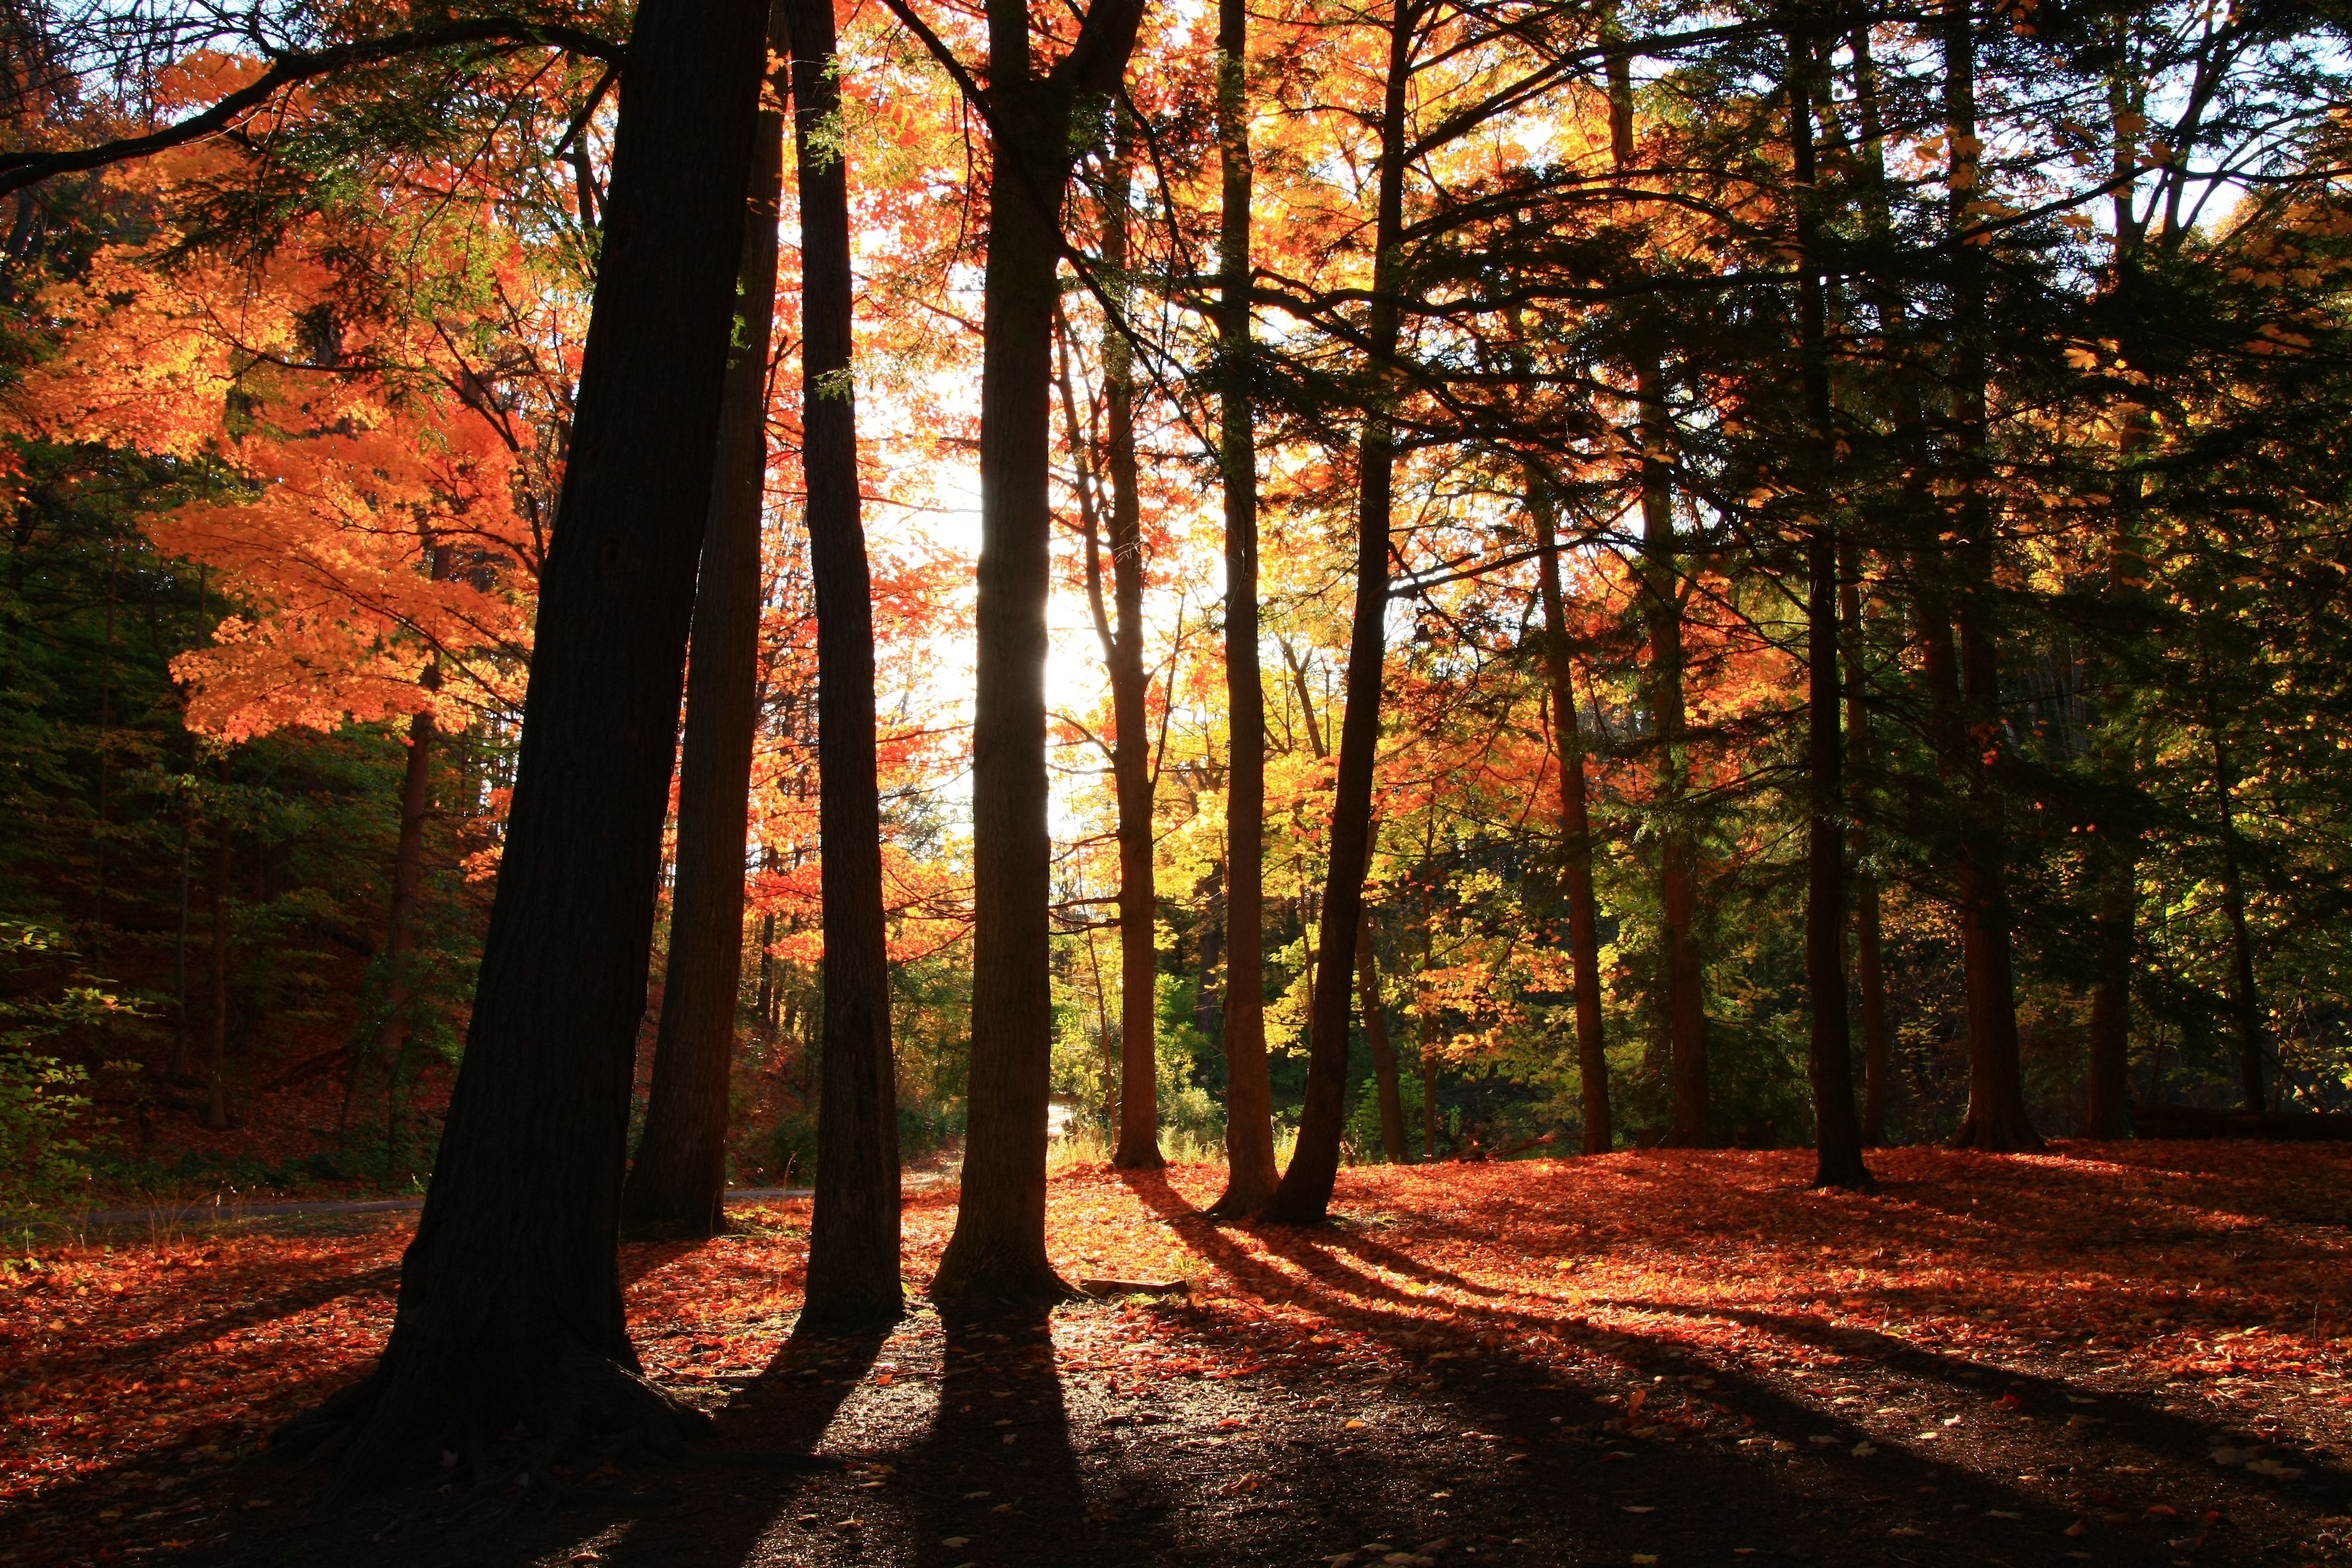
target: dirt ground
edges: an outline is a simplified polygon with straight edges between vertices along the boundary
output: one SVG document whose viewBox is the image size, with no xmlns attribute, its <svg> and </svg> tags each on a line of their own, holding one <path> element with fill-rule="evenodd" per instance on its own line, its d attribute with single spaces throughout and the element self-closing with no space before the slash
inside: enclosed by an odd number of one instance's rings
<svg viewBox="0 0 2352 1568">
<path fill-rule="evenodd" d="M 709 1249 L 631 1249 L 633 1321 L 651 1370 L 714 1410 L 716 1433 L 688 1462 L 583 1466 L 478 1490 L 451 1480 L 317 1513 L 325 1472 L 251 1452 L 262 1425 L 356 1370 L 387 1305 L 398 1229 L 300 1251 L 308 1274 L 206 1341 L 226 1313 L 125 1345 L 71 1384 L 85 1399 L 147 1357 L 152 1384 L 341 1300 L 347 1352 L 221 1418 L 195 1399 L 184 1428 L 87 1444 L 104 1462 L 59 1464 L 79 1427 L 57 1428 L 59 1378 L 17 1359 L 43 1342 L 2 1342 L 11 1444 L 49 1477 L 0 1510 L 0 1563 L 814 1565 L 1529 1563 L 2283 1564 L 2352 1562 L 2352 1395 L 2341 1325 L 2352 1282 L 2352 1155 L 2224 1145 L 2141 1145 L 2001 1162 L 1916 1151 L 1878 1157 L 1885 1183 L 1867 1198 L 1809 1194 L 1791 1155 L 1684 1154 L 1347 1173 L 1336 1224 L 1308 1230 L 1215 1226 L 1198 1215 L 1217 1173 L 1066 1173 L 1054 1185 L 1055 1258 L 1067 1277 L 1183 1278 L 1184 1295 L 1079 1300 L 1049 1313 L 944 1319 L 922 1307 L 886 1335 L 789 1338 L 804 1205 Z M 952 1220 L 951 1193 L 909 1205 L 909 1268 L 919 1282 Z M 54 1330 L 49 1299 L 0 1309 L 0 1331 Z M 20 1436 L 47 1415 L 47 1448 Z"/>
</svg>

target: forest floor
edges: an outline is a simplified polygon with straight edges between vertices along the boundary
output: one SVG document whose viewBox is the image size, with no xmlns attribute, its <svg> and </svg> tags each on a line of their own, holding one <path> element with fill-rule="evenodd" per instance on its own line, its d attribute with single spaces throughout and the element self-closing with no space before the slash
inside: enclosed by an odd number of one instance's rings
<svg viewBox="0 0 2352 1568">
<path fill-rule="evenodd" d="M 1066 1279 L 1185 1279 L 1186 1296 L 1081 1300 L 1046 1314 L 946 1321 L 921 1308 L 887 1335 L 792 1340 L 807 1216 L 804 1201 L 757 1211 L 718 1243 L 625 1248 L 632 1321 L 650 1373 L 715 1411 L 717 1433 L 688 1463 L 634 1462 L 468 1495 L 455 1485 L 382 1494 L 331 1515 L 310 1507 L 325 1474 L 257 1452 L 267 1428 L 361 1371 L 387 1330 L 405 1217 L 341 1234 L 194 1236 L 48 1249 L 9 1265 L 0 1306 L 0 1563 L 755 1565 L 1578 1563 L 2285 1564 L 2351 1562 L 2352 1148 L 2147 1142 L 2065 1146 L 2029 1158 L 1885 1151 L 1871 1195 L 1811 1193 L 1801 1152 L 1627 1153 L 1591 1159 L 1345 1171 L 1333 1225 L 1307 1230 L 1215 1225 L 1198 1215 L 1222 1173 L 1201 1166 L 1136 1177 L 1089 1165 L 1055 1175 L 1050 1245 Z M 910 1285 L 927 1280 L 954 1216 L 950 1189 L 914 1194 L 906 1214 Z"/>
</svg>

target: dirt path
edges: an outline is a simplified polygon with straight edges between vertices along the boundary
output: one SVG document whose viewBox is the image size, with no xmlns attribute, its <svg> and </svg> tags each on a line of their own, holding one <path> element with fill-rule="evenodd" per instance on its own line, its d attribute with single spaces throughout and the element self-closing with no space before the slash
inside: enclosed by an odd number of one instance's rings
<svg viewBox="0 0 2352 1568">
<path fill-rule="evenodd" d="M 1350 1174 L 1345 1221 L 1310 1231 L 1213 1226 L 1192 1210 L 1203 1182 L 1076 1176 L 1055 1184 L 1056 1257 L 1066 1273 L 1189 1271 L 1191 1300 L 1079 1302 L 1045 1315 L 946 1321 L 921 1310 L 885 1336 L 775 1344 L 790 1315 L 685 1320 L 694 1255 L 639 1255 L 640 1342 L 717 1412 L 718 1435 L 694 1464 L 568 1472 L 468 1500 L 457 1485 L 387 1496 L 326 1521 L 303 1511 L 321 1477 L 214 1450 L 64 1486 L 0 1518 L 0 1561 L 22 1527 L 18 1561 L 402 1564 L 803 1565 L 1456 1564 L 1903 1563 L 1981 1568 L 2347 1563 L 2352 1422 L 2338 1334 L 2352 1194 L 2342 1169 L 1968 1162 L 1920 1153 L 1872 1200 L 1809 1197 L 1760 1156 L 1615 1157 L 1618 1163 Z M 940 1200 L 909 1210 L 910 1253 L 930 1256 L 950 1215 Z M 85 1522 L 108 1510 L 138 1530 L 101 1555 Z M 790 1226 L 726 1262 L 740 1287 L 766 1248 L 790 1255 Z M 1853 1261 L 1891 1253 L 1904 1265 L 1865 1279 Z"/>
</svg>

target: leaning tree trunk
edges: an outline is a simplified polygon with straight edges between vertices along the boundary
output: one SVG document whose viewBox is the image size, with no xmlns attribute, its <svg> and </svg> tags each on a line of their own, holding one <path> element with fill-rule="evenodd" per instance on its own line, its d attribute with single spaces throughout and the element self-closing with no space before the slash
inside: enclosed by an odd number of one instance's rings
<svg viewBox="0 0 2352 1568">
<path fill-rule="evenodd" d="M 225 1069 L 228 1020 L 227 984 L 228 910 L 226 887 L 230 866 L 229 833 L 226 821 L 216 825 L 217 837 L 209 888 L 210 971 L 212 1003 L 206 1057 L 206 1099 L 204 1124 L 209 1131 L 226 1131 L 229 1124 L 226 1094 Z"/>
<path fill-rule="evenodd" d="M 1412 0 L 1398 0 L 1391 14 L 1381 139 L 1372 301 L 1367 339 L 1374 388 L 1361 438 L 1355 599 L 1318 953 L 1318 985 L 1311 1004 L 1308 1074 L 1299 1131 L 1290 1163 L 1265 1212 L 1269 1218 L 1293 1223 L 1318 1223 L 1326 1217 L 1337 1173 L 1344 1123 L 1352 969 L 1370 856 L 1371 807 L 1383 674 L 1394 447 L 1390 409 L 1401 323 L 1399 299 L 1407 96 L 1418 10 Z"/>
<path fill-rule="evenodd" d="M 1110 484 L 1109 531 L 1117 619 L 1109 665 L 1115 732 L 1113 763 L 1118 811 L 1121 997 L 1119 1115 L 1112 1163 L 1121 1169 L 1160 1169 L 1164 1163 L 1158 1143 L 1153 782 L 1142 644 L 1143 559 L 1134 415 L 1132 349 L 1126 319 L 1108 321 L 1104 349 L 1107 464 Z M 1123 318 L 1130 294 L 1128 269 L 1131 166 L 1129 110 L 1115 110 L 1115 151 L 1106 178 L 1103 260 L 1108 292 L 1114 311 Z"/>
<path fill-rule="evenodd" d="M 463 1059 L 415 1238 L 406 1253 L 393 1333 L 373 1373 L 284 1435 L 314 1438 L 352 1422 L 340 1472 L 347 1488 L 434 1466 L 446 1450 L 485 1464 L 487 1446 L 520 1426 L 549 1447 L 598 1431 L 659 1446 L 703 1425 L 705 1418 L 643 1379 L 624 1316 L 616 1244 L 637 1024 L 645 1005 L 656 886 L 696 574 L 709 500 L 763 50 L 764 0 L 646 0 L 637 12 L 621 96 L 606 226 L 562 498 L 544 576 L 509 823 Z"/>
<path fill-rule="evenodd" d="M 1952 158 L 1949 230 L 1954 238 L 1953 397 L 1958 440 L 1957 534 L 1959 732 L 1946 739 L 1966 789 L 1956 875 L 1969 1027 L 1970 1084 L 1968 1115 L 1950 1144 L 1994 1152 L 2041 1146 L 2024 1106 L 2014 994 L 2011 907 L 2006 886 L 2006 837 L 1996 769 L 2004 724 L 1999 702 L 1997 651 L 1992 616 L 1992 521 L 1985 458 L 1988 436 L 1982 248 L 1966 236 L 1979 174 L 1972 0 L 1944 0 L 1942 26 L 1947 121 Z"/>
<path fill-rule="evenodd" d="M 1805 444 L 1811 509 L 1822 515 L 1806 523 L 1808 717 L 1808 884 L 1805 960 L 1810 1026 L 1809 1069 L 1816 1120 L 1816 1186 L 1859 1187 L 1870 1184 L 1853 1095 L 1844 952 L 1845 805 L 1843 796 L 1838 585 L 1839 540 L 1830 520 L 1836 438 L 1826 339 L 1824 289 L 1819 265 L 1819 232 L 1812 116 L 1813 47 L 1806 33 L 1792 27 L 1787 37 L 1787 88 L 1798 270 L 1797 342 L 1809 439 Z"/>
<path fill-rule="evenodd" d="M 802 238 L 803 291 L 803 447 L 811 568 L 817 616 L 822 919 L 824 942 L 818 1160 L 803 1322 L 845 1322 L 895 1318 L 904 1310 L 900 1273 L 900 1174 L 881 850 L 870 577 L 862 527 L 852 368 L 854 286 L 845 155 L 828 132 L 841 107 L 832 0 L 782 0 L 790 34 Z"/>
<path fill-rule="evenodd" d="M 1219 0 L 1218 135 L 1222 181 L 1217 370 L 1221 405 L 1220 447 L 1226 577 L 1224 641 L 1230 749 L 1226 813 L 1225 989 L 1223 1034 L 1227 1073 L 1225 1143 L 1229 1180 L 1210 1212 L 1222 1215 L 1257 1215 L 1271 1199 L 1277 1179 L 1271 1129 L 1271 1090 L 1264 1025 L 1263 912 L 1265 726 L 1257 582 L 1257 482 L 1251 376 L 1251 215 L 1253 181 L 1246 88 L 1248 0 Z"/>
<path fill-rule="evenodd" d="M 709 509 L 696 589 L 680 765 L 670 946 L 646 1122 L 623 1194 L 624 1222 L 637 1235 L 708 1237 L 723 1231 L 729 1075 L 740 1012 L 750 782 L 759 715 L 759 646 L 762 603 L 761 547 L 767 468 L 767 379 L 778 270 L 777 221 L 782 184 L 782 115 L 763 107 L 758 120 L 739 266 L 740 323 L 723 393 Z M 781 9 L 771 13 L 771 53 L 783 47 Z"/>
<path fill-rule="evenodd" d="M 1573 993 L 1583 1114 L 1582 1152 L 1605 1153 L 1614 1147 L 1598 960 L 1597 907 L 1592 871 L 1592 847 L 1584 750 L 1579 721 L 1560 575 L 1552 494 L 1543 479 L 1530 471 L 1528 482 L 1529 506 L 1537 530 L 1540 590 L 1546 627 L 1545 655 L 1554 721 L 1556 760 L 1561 774 L 1560 817 L 1569 910 Z"/>
<path fill-rule="evenodd" d="M 1687 817 L 1689 790 L 1681 574 L 1674 510 L 1672 460 L 1675 438 L 1654 336 L 1646 322 L 1630 322 L 1630 353 L 1633 362 L 1643 532 L 1641 543 L 1640 603 L 1649 656 L 1646 681 L 1659 813 L 1659 893 L 1662 911 L 1661 960 L 1672 1108 L 1669 1143 L 1700 1148 L 1713 1142 L 1703 973 L 1696 945 L 1698 874 L 1696 837 Z M 1607 56 L 1613 167 L 1621 176 L 1636 164 L 1629 49 L 1619 47 Z"/>
<path fill-rule="evenodd" d="M 976 696 L 973 730 L 974 964 L 966 1146 L 956 1226 L 932 1286 L 940 1302 L 1055 1300 L 1067 1291 L 1045 1257 L 1044 1225 L 1051 1037 L 1050 917 L 1051 871 L 1045 699 L 1052 518 L 1050 486 L 1051 343 L 1059 288 L 1060 209 L 1072 170 L 1074 113 L 1080 93 L 1106 99 L 1119 88 L 1142 0 L 1096 0 L 1070 52 L 1045 76 L 1034 69 L 1030 15 L 1023 0 L 990 0 L 987 114 L 993 147 L 984 288 L 980 454 L 982 537 L 976 611 Z"/>
</svg>

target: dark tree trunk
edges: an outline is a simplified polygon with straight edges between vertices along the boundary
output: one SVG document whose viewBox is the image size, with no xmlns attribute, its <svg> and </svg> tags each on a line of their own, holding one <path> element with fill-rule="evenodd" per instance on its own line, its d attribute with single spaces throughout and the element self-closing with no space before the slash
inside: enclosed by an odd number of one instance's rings
<svg viewBox="0 0 2352 1568">
<path fill-rule="evenodd" d="M 701 1238 L 723 1232 L 729 1076 L 740 1013 L 750 783 L 758 721 L 769 354 L 778 271 L 777 222 L 782 184 L 782 115 L 763 109 L 758 118 L 738 265 L 739 323 L 725 379 L 707 524 L 696 584 L 679 768 L 675 877 L 669 949 L 646 1121 L 622 1195 L 624 1223 L 635 1235 Z M 770 16 L 769 47 L 780 52 L 784 44 L 780 9 Z"/>
<path fill-rule="evenodd" d="M 1407 1163 L 1411 1159 L 1403 1117 L 1397 1059 L 1389 1033 L 1370 918 L 1360 921 L 1357 953 L 1359 1003 L 1373 1062 L 1383 1153 L 1390 1163 Z"/>
<path fill-rule="evenodd" d="M 851 371 L 854 292 L 845 160 L 825 132 L 840 108 L 832 0 L 782 0 L 790 32 L 803 247 L 803 454 L 812 574 L 818 620 L 821 896 L 824 943 L 819 1150 L 803 1322 L 840 1322 L 895 1318 L 904 1310 L 900 1273 L 900 1173 L 882 868 L 870 579 L 863 533 Z"/>
<path fill-rule="evenodd" d="M 932 1287 L 941 1302 L 1054 1300 L 1067 1292 L 1045 1257 L 1044 1222 L 1052 1023 L 1049 920 L 1051 874 L 1044 680 L 1049 592 L 1051 346 L 1058 293 L 1061 206 L 1072 170 L 1073 111 L 1080 92 L 1108 96 L 1119 87 L 1142 0 L 1095 0 L 1070 53 L 1047 75 L 1035 70 L 1030 15 L 1023 0 L 989 0 L 988 113 L 993 153 L 984 293 L 980 452 L 982 537 L 975 622 L 977 674 L 973 736 L 974 969 L 966 1147 L 956 1226 Z"/>
<path fill-rule="evenodd" d="M 1528 476 L 1528 503 L 1537 531 L 1540 587 L 1546 627 L 1546 662 L 1554 721 L 1556 759 L 1561 774 L 1560 822 L 1569 909 L 1573 990 L 1583 1116 L 1582 1152 L 1608 1152 L 1613 1146 L 1598 958 L 1597 914 L 1584 749 L 1579 721 L 1560 576 L 1552 496 L 1540 477 Z"/>
<path fill-rule="evenodd" d="M 2023 1103 L 2012 969 L 2011 909 L 2006 885 L 2005 833 L 1996 773 L 2004 724 L 1999 702 L 1992 605 L 1992 526 L 1985 458 L 1988 418 L 1985 387 L 1985 291 L 1980 245 L 1955 243 L 1952 393 L 1959 447 L 1955 552 L 1959 579 L 1958 733 L 1947 735 L 1947 748 L 1967 786 L 1956 871 L 1969 1019 L 1970 1087 L 1969 1111 L 1951 1145 L 1998 1152 L 2041 1146 Z M 1978 142 L 1971 0 L 1945 0 L 1942 24 L 1947 121 L 1954 163 L 1949 220 L 1956 239 L 1970 225 L 1966 204 L 1975 199 Z M 1942 680 L 1948 695 L 1954 681 L 1948 671 Z"/>
<path fill-rule="evenodd" d="M 1231 750 L 1227 798 L 1223 1047 L 1227 1069 L 1226 1125 L 1227 1186 L 1210 1212 L 1233 1217 L 1256 1215 L 1271 1200 L 1277 1179 L 1271 1129 L 1271 1090 L 1264 1025 L 1264 881 L 1265 724 L 1258 597 L 1257 509 L 1250 314 L 1252 172 L 1247 85 L 1247 0 L 1219 0 L 1218 127 L 1222 191 L 1218 328 L 1221 467 L 1226 577 L 1224 646 Z"/>
<path fill-rule="evenodd" d="M 1120 1096 L 1114 1166 L 1124 1169 L 1160 1169 L 1164 1163 L 1158 1145 L 1153 782 L 1142 644 L 1143 561 L 1135 435 L 1132 355 L 1126 321 L 1112 321 L 1104 345 L 1107 466 L 1110 483 L 1109 532 L 1117 618 L 1109 658 L 1120 875 L 1118 900 L 1121 958 Z M 1116 110 L 1116 145 L 1106 180 L 1103 265 L 1113 306 L 1123 315 L 1129 300 L 1129 113 L 1122 107 Z"/>
<path fill-rule="evenodd" d="M 1826 515 L 1834 503 L 1832 475 L 1836 442 L 1821 272 L 1812 113 L 1813 47 L 1806 34 L 1792 28 L 1788 37 L 1787 89 L 1790 132 L 1791 179 L 1799 269 L 1797 322 L 1801 375 L 1810 440 L 1805 443 L 1811 508 L 1825 516 L 1806 525 L 1808 711 L 1808 893 L 1806 917 L 1806 976 L 1811 1018 L 1809 1064 L 1816 1121 L 1817 1164 L 1814 1184 L 1852 1188 L 1869 1185 L 1853 1094 L 1844 951 L 1844 855 L 1847 816 L 1842 774 L 1839 540 Z"/>
<path fill-rule="evenodd" d="M 415 1239 L 406 1254 L 393 1336 L 372 1375 L 280 1436 L 299 1441 L 353 1422 L 341 1463 L 346 1488 L 433 1466 L 446 1450 L 487 1463 L 487 1446 L 520 1425 L 548 1449 L 599 1431 L 659 1446 L 705 1424 L 703 1417 L 644 1380 L 625 1328 L 616 1248 L 637 1024 L 645 1005 L 656 887 L 696 573 L 709 507 L 763 54 L 765 0 L 646 0 L 637 12 L 622 91 L 609 206 L 563 489 L 545 574 L 509 822 L 464 1057 Z"/>
<path fill-rule="evenodd" d="M 184 1083 L 187 1075 L 189 1036 L 189 1008 L 187 966 L 191 907 L 191 842 L 193 832 L 193 812 L 186 810 L 184 799 L 178 865 L 177 917 L 173 960 L 174 1007 L 174 1036 L 168 1079 L 176 1088 Z"/>
<path fill-rule="evenodd" d="M 1433 1018 L 1425 1009 L 1420 1016 L 1418 1029 L 1420 1039 L 1423 1101 L 1423 1161 L 1433 1161 L 1436 1153 L 1439 1118 L 1436 1091 L 1438 1062 Z"/>
<path fill-rule="evenodd" d="M 424 831 L 430 805 L 431 765 L 438 731 L 430 708 L 413 715 L 403 780 L 401 817 L 393 871 L 392 900 L 386 927 L 384 1008 L 375 1056 L 388 1076 L 394 1073 L 413 1029 L 409 961 L 415 943 L 415 921 L 420 895 Z M 454 557 L 450 545 L 426 542 L 430 580 L 446 581 Z M 441 688 L 439 667 L 436 657 L 426 661 L 419 682 L 429 697 Z"/>
<path fill-rule="evenodd" d="M 2263 1031 L 2232 798 L 2234 783 L 2218 724 L 2210 731 L 2214 786 L 2218 804 L 2222 877 L 2222 905 L 2231 935 L 2231 979 L 2230 997 L 2237 1042 L 2241 1094 L 2246 1110 L 2258 1113 L 2266 1109 Z"/>
<path fill-rule="evenodd" d="M 1394 445 L 1390 416 L 1383 404 L 1395 392 L 1393 365 L 1400 331 L 1399 299 L 1407 99 L 1414 35 L 1421 14 L 1414 0 L 1397 0 L 1391 16 L 1381 136 L 1372 301 L 1367 338 L 1376 391 L 1365 416 L 1361 443 L 1355 599 L 1338 766 L 1329 828 L 1329 856 L 1318 946 L 1318 987 L 1312 1001 L 1307 1081 L 1298 1136 L 1289 1165 L 1265 1211 L 1267 1217 L 1291 1223 L 1318 1223 L 1326 1217 L 1337 1172 L 1344 1127 L 1351 978 L 1370 843 L 1371 807 L 1383 674 Z"/>
<path fill-rule="evenodd" d="M 1860 552 L 1849 540 L 1842 542 L 1839 570 L 1841 616 L 1845 641 L 1844 673 L 1848 786 L 1854 803 L 1847 838 L 1853 895 L 1854 979 L 1861 1006 L 1864 1067 L 1861 1136 L 1864 1149 L 1885 1146 L 1887 1102 L 1891 1089 L 1892 1035 L 1885 977 L 1879 889 L 1874 873 L 1866 864 L 1867 844 L 1860 803 L 1873 769 L 1864 664 Z"/>
<path fill-rule="evenodd" d="M 211 1005 L 206 1057 L 206 1105 L 204 1121 L 208 1131 L 226 1131 L 229 1125 L 226 1094 L 225 1068 L 228 1026 L 227 966 L 228 940 L 226 888 L 230 870 L 230 850 L 228 827 L 225 822 L 216 825 L 215 849 L 208 889 L 210 952 Z"/>
<path fill-rule="evenodd" d="M 1704 1147 L 1713 1143 L 1703 974 L 1696 940 L 1698 880 L 1696 837 L 1687 816 L 1689 795 L 1681 573 L 1674 512 L 1672 461 L 1675 440 L 1660 358 L 1650 328 L 1637 319 L 1630 323 L 1629 350 L 1633 364 L 1641 458 L 1641 502 L 1643 523 L 1639 584 L 1649 663 L 1645 685 L 1654 746 L 1662 919 L 1660 961 L 1673 1112 L 1668 1142 L 1678 1147 Z M 1629 51 L 1612 50 L 1607 60 L 1612 111 L 1612 162 L 1619 174 L 1636 166 Z"/>
</svg>

